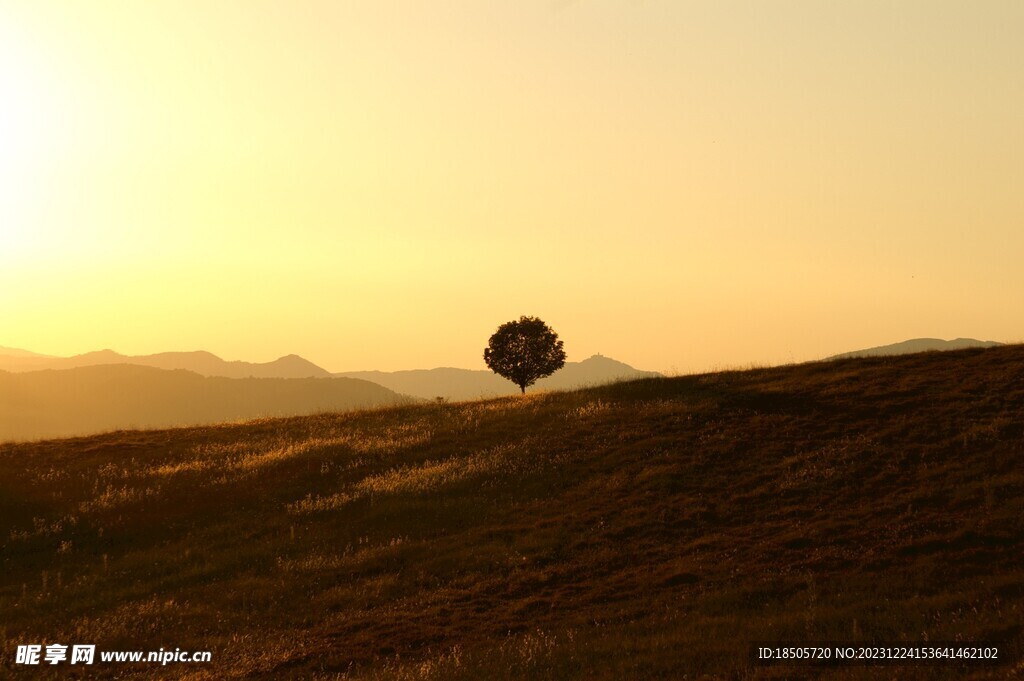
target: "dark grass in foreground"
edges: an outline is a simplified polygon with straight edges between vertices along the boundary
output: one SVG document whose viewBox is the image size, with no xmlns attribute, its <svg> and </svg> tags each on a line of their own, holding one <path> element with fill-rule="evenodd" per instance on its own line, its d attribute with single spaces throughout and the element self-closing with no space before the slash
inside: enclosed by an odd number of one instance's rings
<svg viewBox="0 0 1024 681">
<path fill-rule="evenodd" d="M 13 662 L 17 643 L 94 643 L 101 650 L 212 650 L 212 665 L 96 664 L 86 676 L 147 678 L 476 679 L 567 678 L 1001 678 L 1021 675 L 1021 664 L 965 670 L 956 666 L 825 669 L 755 668 L 747 661 L 749 641 L 996 640 L 1008 654 L 1020 654 L 1024 616 L 1024 456 L 1024 346 L 646 380 L 586 391 L 178 430 L 115 433 L 86 438 L 0 447 L 0 676 L 37 679 L 64 675 L 72 668 L 17 667 Z"/>
</svg>

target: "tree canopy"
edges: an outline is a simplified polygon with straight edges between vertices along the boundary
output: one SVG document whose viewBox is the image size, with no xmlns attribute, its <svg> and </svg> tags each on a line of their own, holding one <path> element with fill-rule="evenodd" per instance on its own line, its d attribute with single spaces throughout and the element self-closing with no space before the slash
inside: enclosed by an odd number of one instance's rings
<svg viewBox="0 0 1024 681">
<path fill-rule="evenodd" d="M 564 366 L 566 356 L 563 347 L 563 343 L 552 329 L 540 319 L 535 317 L 521 316 L 519 320 L 503 323 L 490 338 L 484 353 L 484 360 L 490 369 L 520 387 L 522 393 L 539 379 L 550 375 Z"/>
</svg>

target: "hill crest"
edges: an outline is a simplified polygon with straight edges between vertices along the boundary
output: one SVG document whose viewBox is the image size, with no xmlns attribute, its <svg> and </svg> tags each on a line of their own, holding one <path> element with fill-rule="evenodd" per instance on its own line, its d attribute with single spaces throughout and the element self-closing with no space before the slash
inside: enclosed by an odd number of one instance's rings
<svg viewBox="0 0 1024 681">
<path fill-rule="evenodd" d="M 827 360 L 842 359 L 858 357 L 890 356 L 932 351 L 945 351 L 972 348 L 980 348 L 997 347 L 1004 344 L 993 341 L 985 341 L 969 338 L 957 338 L 953 340 L 947 340 L 935 338 L 916 338 L 896 343 L 843 353 L 826 358 Z"/>
</svg>

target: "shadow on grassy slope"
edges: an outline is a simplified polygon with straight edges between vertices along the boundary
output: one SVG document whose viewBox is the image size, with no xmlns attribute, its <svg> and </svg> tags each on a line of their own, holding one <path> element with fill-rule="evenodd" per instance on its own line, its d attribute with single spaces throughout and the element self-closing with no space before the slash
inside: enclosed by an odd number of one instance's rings
<svg viewBox="0 0 1024 681">
<path fill-rule="evenodd" d="M 626 383 L 583 391 L 175 430 L 112 433 L 88 438 L 0 446 L 0 540 L 4 570 L 0 588 L 0 641 L 5 669 L 17 678 L 57 678 L 61 670 L 15 667 L 12 654 L 17 643 L 93 643 L 106 650 L 212 649 L 213 665 L 167 665 L 162 678 L 478 679 L 561 678 L 792 678 L 795 669 L 750 668 L 746 648 L 752 640 L 1001 640 L 1019 652 L 1021 641 L 1024 394 L 1024 346 L 993 349 L 831 362 Z M 901 678 L 963 678 L 965 670 L 948 666 L 894 669 Z M 93 667 L 89 677 L 152 676 L 152 666 L 110 664 Z M 876 678 L 878 670 L 812 670 L 826 678 Z M 1003 678 L 1013 667 L 975 669 L 976 678 Z"/>
</svg>

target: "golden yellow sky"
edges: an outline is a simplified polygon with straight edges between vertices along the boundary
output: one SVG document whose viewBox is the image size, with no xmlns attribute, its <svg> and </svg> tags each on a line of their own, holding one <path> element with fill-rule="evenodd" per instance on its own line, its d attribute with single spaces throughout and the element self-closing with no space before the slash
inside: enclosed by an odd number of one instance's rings
<svg viewBox="0 0 1024 681">
<path fill-rule="evenodd" d="M 203 348 L 229 359 L 264 361 L 295 352 L 331 370 L 482 367 L 482 348 L 498 324 L 523 314 L 540 316 L 560 333 L 571 361 L 599 352 L 645 369 L 680 372 L 746 364 L 798 361 L 919 336 L 1023 340 L 1024 244 L 1024 4 L 1018 0 L 688 1 L 680 0 L 441 0 L 398 2 L 156 0 L 93 2 L 6 0 L 0 6 L 0 344 L 58 355 L 108 348 L 131 354 Z"/>
</svg>

